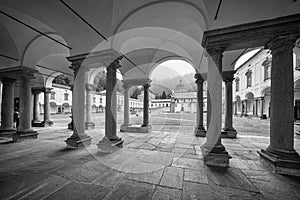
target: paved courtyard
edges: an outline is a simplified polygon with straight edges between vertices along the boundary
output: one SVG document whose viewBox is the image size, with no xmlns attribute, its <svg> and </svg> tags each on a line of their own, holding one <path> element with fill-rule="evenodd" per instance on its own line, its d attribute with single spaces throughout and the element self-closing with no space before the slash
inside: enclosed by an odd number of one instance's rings
<svg viewBox="0 0 300 200">
<path fill-rule="evenodd" d="M 205 139 L 192 136 L 195 123 L 195 114 L 181 113 L 172 114 L 153 112 L 151 116 L 153 130 L 151 134 L 139 133 L 118 133 L 124 140 L 123 148 L 111 154 L 103 154 L 99 152 L 96 145 L 104 136 L 104 113 L 96 114 L 92 117 L 96 125 L 96 129 L 86 131 L 93 139 L 91 145 L 84 148 L 73 150 L 67 149 L 64 140 L 71 135 L 72 131 L 66 129 L 66 125 L 71 119 L 66 115 L 59 115 L 51 116 L 55 124 L 54 128 L 38 128 L 39 139 L 12 143 L 9 138 L 1 138 L 0 142 L 0 199 L 131 199 L 250 199 L 300 199 L 300 178 L 277 175 L 260 163 L 257 151 L 268 146 L 269 142 L 269 129 L 268 120 L 259 120 L 255 118 L 234 118 L 234 125 L 238 132 L 238 139 L 222 139 L 223 143 L 232 157 L 229 168 L 224 170 L 204 166 L 202 154 L 200 148 Z M 141 123 L 142 119 L 140 114 L 131 116 L 131 123 Z M 295 149 L 300 153 L 300 136 L 295 134 Z M 122 113 L 119 113 L 118 126 L 122 123 Z M 295 126 L 296 132 L 299 126 Z"/>
</svg>

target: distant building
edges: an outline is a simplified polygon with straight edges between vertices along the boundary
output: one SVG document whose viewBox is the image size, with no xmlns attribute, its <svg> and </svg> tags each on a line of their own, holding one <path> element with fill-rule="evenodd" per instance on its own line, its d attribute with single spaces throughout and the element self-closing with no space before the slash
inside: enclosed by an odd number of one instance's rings
<svg viewBox="0 0 300 200">
<path fill-rule="evenodd" d="M 233 86 L 233 90 L 234 112 L 237 115 L 246 115 L 257 116 L 263 118 L 270 117 L 271 101 L 271 70 L 272 56 L 270 50 L 258 49 L 256 53 L 236 69 L 235 78 Z M 296 107 L 300 107 L 299 103 L 300 101 L 300 48 L 296 46 L 294 49 L 294 89 L 295 111 L 295 118 L 300 120 L 300 109 L 296 109 Z"/>
<path fill-rule="evenodd" d="M 175 88 L 175 92 L 174 90 L 173 98 L 175 99 L 175 112 L 185 112 L 196 113 L 197 111 L 197 93 L 194 91 L 189 91 L 187 87 L 183 84 L 182 83 L 181 79 L 179 83 Z M 206 92 L 204 92 L 203 97 L 204 97 L 203 101 L 204 107 L 204 111 L 206 111 L 206 103 L 207 99 Z"/>
</svg>

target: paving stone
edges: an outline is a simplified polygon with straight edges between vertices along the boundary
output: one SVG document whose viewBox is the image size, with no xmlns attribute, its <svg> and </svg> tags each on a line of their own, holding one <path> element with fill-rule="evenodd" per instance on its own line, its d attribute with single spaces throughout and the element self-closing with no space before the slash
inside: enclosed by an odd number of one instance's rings
<svg viewBox="0 0 300 200">
<path fill-rule="evenodd" d="M 220 186 L 236 189 L 247 190 L 245 191 L 259 192 L 256 188 L 249 180 L 239 169 L 233 168 L 227 168 L 207 167 L 206 165 L 205 169 L 210 184 L 214 184 Z"/>
<path fill-rule="evenodd" d="M 180 200 L 181 198 L 181 190 L 170 188 L 159 186 L 157 186 L 154 193 L 152 197 L 153 200 Z"/>
<path fill-rule="evenodd" d="M 163 174 L 164 168 L 163 166 L 151 164 L 149 163 L 140 163 L 134 168 L 133 172 L 134 171 L 133 173 L 129 173 L 124 177 L 131 180 L 134 180 L 148 183 L 155 184 L 159 184 L 160 181 Z"/>
<path fill-rule="evenodd" d="M 105 200 L 117 200 L 121 199 L 123 200 L 127 199 L 134 200 L 144 200 L 151 199 L 151 197 L 154 191 L 155 187 L 155 185 L 128 180 L 125 179 L 120 182 L 104 199 Z"/>
<path fill-rule="evenodd" d="M 75 200 L 79 200 L 86 199 L 84 200 L 95 199 L 104 199 L 104 197 L 112 190 L 109 188 L 103 187 L 98 185 L 79 183 L 81 182 L 72 182 L 57 191 L 46 198 L 46 199 L 53 200 L 68 200 L 70 199 Z"/>
<path fill-rule="evenodd" d="M 298 193 L 285 184 L 282 183 L 278 181 L 273 181 L 270 183 L 269 181 L 255 180 L 251 179 L 251 181 L 259 190 L 264 196 L 267 199 L 273 199 L 292 200 L 296 200 L 300 199 L 300 197 Z"/>
<path fill-rule="evenodd" d="M 183 190 L 182 199 L 187 200 L 202 200 L 200 199 L 207 200 L 217 200 L 214 195 L 211 189 L 208 184 L 201 184 L 189 182 L 184 181 L 183 184 Z"/>
<path fill-rule="evenodd" d="M 156 146 L 150 143 L 145 143 L 143 144 L 137 148 L 142 149 L 153 150 L 157 148 Z"/>
<path fill-rule="evenodd" d="M 178 155 L 177 157 L 187 158 L 199 160 L 203 160 L 203 156 L 201 155 L 186 154 L 182 154 L 184 155 Z"/>
<path fill-rule="evenodd" d="M 265 198 L 261 193 L 257 192 L 251 192 L 243 190 L 229 188 L 227 187 L 223 187 L 215 185 L 210 185 L 216 199 L 221 200 L 265 200 Z"/>
<path fill-rule="evenodd" d="M 1 183 L 0 195 L 0 199 L 29 199 L 33 200 L 35 199 L 37 200 L 46 198 L 46 197 L 68 184 L 70 181 L 66 179 L 60 177 L 54 176 L 49 176 L 49 177 L 38 182 L 37 182 L 30 184 L 24 184 L 24 182 L 19 185 L 19 188 L 16 184 L 8 185 L 2 185 Z M 32 178 L 31 177 L 28 173 L 28 179 Z M 17 177 L 17 182 L 13 182 L 15 183 L 19 182 Z"/>
<path fill-rule="evenodd" d="M 176 167 L 187 168 L 199 170 L 204 170 L 204 165 L 202 161 L 200 160 L 186 158 L 178 157 L 174 157 L 173 161 L 172 166 Z"/>
<path fill-rule="evenodd" d="M 244 161 L 244 160 L 237 158 L 233 158 L 229 160 L 229 166 L 234 168 L 245 169 L 249 169 L 243 161 Z"/>
<path fill-rule="evenodd" d="M 159 165 L 170 166 L 172 163 L 174 155 L 174 153 L 170 152 L 159 152 L 158 150 L 158 154 L 155 157 L 152 163 L 155 164 Z"/>
<path fill-rule="evenodd" d="M 277 181 L 277 179 L 273 173 L 266 171 L 261 171 L 245 169 L 241 169 L 242 172 L 250 179 L 254 179 L 272 182 L 273 181 Z"/>
<path fill-rule="evenodd" d="M 125 177 L 126 173 L 118 171 L 119 170 L 112 169 L 108 171 L 99 176 L 95 179 L 93 180 L 92 184 L 100 185 L 106 187 L 113 187 L 120 181 Z"/>
<path fill-rule="evenodd" d="M 192 182 L 201 183 L 207 184 L 208 182 L 207 176 L 205 171 L 196 170 L 192 169 L 184 169 L 184 181 L 188 181 Z"/>
<path fill-rule="evenodd" d="M 183 175 L 183 169 L 179 168 L 171 167 L 166 167 L 165 169 L 161 180 L 160 183 L 161 186 L 165 186 L 173 188 L 182 189 Z"/>
</svg>

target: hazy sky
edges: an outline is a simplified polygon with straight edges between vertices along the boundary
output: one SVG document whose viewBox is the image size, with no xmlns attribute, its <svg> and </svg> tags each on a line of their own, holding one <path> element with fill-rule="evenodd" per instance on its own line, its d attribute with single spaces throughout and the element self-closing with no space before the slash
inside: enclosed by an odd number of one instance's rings
<svg viewBox="0 0 300 200">
<path fill-rule="evenodd" d="M 152 73 L 151 78 L 151 79 L 155 79 L 154 78 L 158 80 L 162 79 L 171 78 L 175 77 L 179 75 L 182 76 L 187 75 L 185 74 L 195 73 L 195 71 L 194 69 L 188 62 L 180 60 L 169 60 L 167 61 L 162 63 L 155 68 Z"/>
</svg>

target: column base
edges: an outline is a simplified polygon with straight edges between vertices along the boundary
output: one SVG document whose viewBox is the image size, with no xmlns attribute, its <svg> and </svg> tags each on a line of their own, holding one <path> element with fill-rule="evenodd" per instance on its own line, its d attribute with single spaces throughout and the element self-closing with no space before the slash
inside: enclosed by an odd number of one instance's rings
<svg viewBox="0 0 300 200">
<path fill-rule="evenodd" d="M 85 129 L 87 130 L 91 129 L 95 129 L 95 124 L 92 122 L 85 122 Z"/>
<path fill-rule="evenodd" d="M 38 120 L 34 120 L 33 122 L 32 120 L 32 127 L 44 127 L 44 126 L 43 122 L 42 122 Z"/>
<path fill-rule="evenodd" d="M 204 163 L 204 164 L 208 166 L 223 167 L 229 167 L 229 159 L 231 159 L 232 158 L 225 149 L 226 148 L 222 145 L 220 145 L 213 147 L 213 148 L 210 152 L 206 154 L 205 155 L 204 150 L 202 147 L 202 152 L 204 156 L 203 155 Z"/>
<path fill-rule="evenodd" d="M 206 131 L 204 127 L 196 127 L 194 131 L 194 135 L 197 137 L 206 137 Z"/>
<path fill-rule="evenodd" d="M 44 121 L 42 122 L 43 126 L 41 127 L 48 127 L 53 125 L 53 122 L 49 120 L 50 121 Z"/>
<path fill-rule="evenodd" d="M 110 139 L 105 136 L 101 141 L 100 140 L 98 144 L 97 144 L 99 152 L 106 153 L 111 153 L 116 151 L 123 147 L 123 142 L 125 142 L 121 139 L 123 138 L 113 139 L 115 140 Z"/>
<path fill-rule="evenodd" d="M 150 133 L 152 129 L 151 126 L 152 125 L 143 126 L 145 125 L 139 126 L 141 125 L 121 125 L 120 130 L 122 132 L 140 133 Z"/>
<path fill-rule="evenodd" d="M 85 134 L 86 135 L 75 135 L 75 136 L 73 135 L 69 138 L 66 140 L 65 141 L 68 147 L 73 148 L 77 148 L 87 146 L 91 144 L 91 142 L 92 138 L 89 136 Z"/>
<path fill-rule="evenodd" d="M 221 137 L 224 138 L 232 138 L 236 139 L 237 137 L 237 131 L 233 128 L 224 128 L 221 132 Z"/>
<path fill-rule="evenodd" d="M 300 159 L 299 154 L 295 151 L 287 153 L 271 151 L 262 149 L 262 150 L 257 153 L 261 156 L 261 157 L 260 161 L 273 170 L 277 173 L 280 174 L 294 176 L 300 176 Z"/>
<path fill-rule="evenodd" d="M 28 129 L 26 130 L 19 130 L 14 133 L 13 134 L 13 141 L 18 141 L 24 139 L 34 139 L 38 138 L 38 134 L 37 131 L 36 131 L 32 129 Z"/>
<path fill-rule="evenodd" d="M 267 119 L 267 118 L 266 114 L 264 114 L 260 116 L 260 119 Z"/>
<path fill-rule="evenodd" d="M 10 128 L 4 129 L 6 128 L 0 130 L 0 137 L 12 137 L 13 135 L 17 130 L 12 128 Z"/>
</svg>

